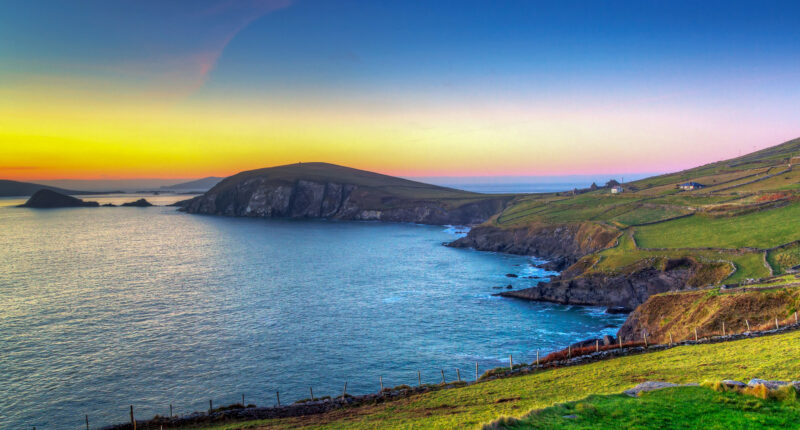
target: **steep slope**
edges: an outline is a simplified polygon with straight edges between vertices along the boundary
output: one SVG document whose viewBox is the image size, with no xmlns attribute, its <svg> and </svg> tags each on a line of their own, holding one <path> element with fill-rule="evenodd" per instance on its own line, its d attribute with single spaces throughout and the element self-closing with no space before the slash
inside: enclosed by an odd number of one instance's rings
<svg viewBox="0 0 800 430">
<path fill-rule="evenodd" d="M 300 163 L 244 172 L 225 179 L 203 195 L 180 203 L 184 211 L 191 213 L 256 217 L 323 218 L 358 220 L 374 220 L 436 224 L 478 224 L 503 209 L 512 196 L 485 195 L 436 186 L 361 170 L 325 163 Z"/>
</svg>

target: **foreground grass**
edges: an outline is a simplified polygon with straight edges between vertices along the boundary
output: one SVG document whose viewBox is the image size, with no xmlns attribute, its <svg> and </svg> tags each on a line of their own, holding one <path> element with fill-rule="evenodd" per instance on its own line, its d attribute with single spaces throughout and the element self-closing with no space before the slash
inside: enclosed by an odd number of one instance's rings
<svg viewBox="0 0 800 430">
<path fill-rule="evenodd" d="M 704 387 L 677 387 L 642 393 L 637 399 L 626 395 L 594 395 L 580 401 L 558 405 L 533 413 L 518 422 L 513 420 L 504 428 L 513 429 L 637 429 L 653 428 L 690 429 L 749 429 L 760 428 L 769 429 L 782 428 L 787 429 L 800 427 L 800 403 L 793 399 L 783 401 L 762 399 L 734 392 L 720 392 Z"/>
<path fill-rule="evenodd" d="M 215 429 L 266 428 L 370 429 L 375 428 L 401 429 L 414 428 L 472 428 L 502 416 L 523 416 L 531 410 L 544 408 L 559 403 L 579 400 L 593 394 L 616 394 L 646 380 L 658 380 L 681 383 L 728 379 L 748 380 L 755 377 L 770 379 L 797 380 L 800 375 L 800 331 L 780 335 L 709 345 L 683 346 L 660 352 L 619 358 L 586 365 L 561 368 L 518 377 L 496 380 L 466 387 L 429 393 L 391 403 L 346 409 L 327 414 L 300 418 L 234 423 L 209 427 Z"/>
</svg>

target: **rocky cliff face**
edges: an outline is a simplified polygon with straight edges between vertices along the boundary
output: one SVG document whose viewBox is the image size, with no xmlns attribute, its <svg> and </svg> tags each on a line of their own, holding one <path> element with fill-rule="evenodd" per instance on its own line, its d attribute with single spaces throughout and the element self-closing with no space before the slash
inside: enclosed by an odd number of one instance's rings
<svg viewBox="0 0 800 430">
<path fill-rule="evenodd" d="M 540 284 L 536 287 L 511 292 L 501 293 L 502 296 L 567 304 L 600 306 L 632 310 L 644 302 L 652 295 L 665 292 L 690 289 L 690 280 L 698 268 L 697 264 L 692 261 L 676 261 L 665 269 L 647 268 L 628 274 L 614 275 L 592 274 L 564 280 L 556 280 Z"/>
<path fill-rule="evenodd" d="M 581 257 L 613 245 L 614 241 L 619 233 L 609 228 L 597 224 L 583 223 L 581 224 L 555 225 L 545 225 L 506 229 L 490 226 L 482 226 L 472 229 L 467 236 L 450 243 L 449 246 L 467 248 L 473 248 L 478 250 L 535 256 L 549 260 L 551 264 L 547 267 L 553 270 L 562 270 L 576 262 Z"/>
<path fill-rule="evenodd" d="M 299 180 L 292 182 L 276 182 L 261 178 L 252 178 L 221 190 L 214 188 L 205 194 L 181 203 L 183 210 L 190 213 L 253 217 L 324 218 L 355 220 L 374 220 L 431 224 L 450 224 L 471 225 L 480 223 L 502 210 L 508 200 L 508 197 L 489 197 L 458 205 L 451 205 L 435 200 L 420 200 L 401 198 L 378 190 L 345 183 Z"/>
</svg>

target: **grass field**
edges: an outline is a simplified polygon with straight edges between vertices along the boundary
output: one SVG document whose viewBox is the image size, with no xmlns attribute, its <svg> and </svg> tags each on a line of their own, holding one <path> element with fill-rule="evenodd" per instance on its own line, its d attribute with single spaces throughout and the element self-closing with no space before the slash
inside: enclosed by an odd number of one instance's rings
<svg viewBox="0 0 800 430">
<path fill-rule="evenodd" d="M 688 429 L 783 429 L 800 428 L 800 403 L 795 399 L 784 400 L 766 399 L 733 392 L 719 392 L 706 387 L 674 387 L 643 393 L 635 398 L 625 395 L 594 395 L 582 400 L 550 407 L 532 414 L 521 420 L 513 420 L 503 427 L 510 429 L 651 429 L 655 428 Z"/>
<path fill-rule="evenodd" d="M 594 394 L 616 394 L 647 380 L 659 380 L 680 383 L 685 383 L 727 379 L 748 380 L 756 377 L 768 379 L 796 380 L 800 374 L 800 331 L 784 334 L 725 343 L 683 346 L 655 353 L 624 357 L 585 365 L 553 369 L 528 375 L 491 381 L 461 388 L 432 392 L 390 403 L 345 409 L 322 415 L 298 418 L 226 424 L 202 428 L 222 429 L 265 428 L 367 429 L 379 428 L 392 429 L 425 428 L 451 429 L 456 428 L 473 428 L 502 416 L 522 417 L 531 410 L 545 408 L 559 403 L 579 400 Z"/>
<path fill-rule="evenodd" d="M 800 217 L 800 203 L 793 203 L 784 207 L 754 212 L 739 216 L 715 218 L 697 215 L 663 223 L 637 228 L 635 235 L 638 246 L 642 248 L 698 248 L 702 247 L 735 248 L 745 247 L 768 248 L 800 239 L 800 230 L 797 225 L 797 221 Z"/>
</svg>

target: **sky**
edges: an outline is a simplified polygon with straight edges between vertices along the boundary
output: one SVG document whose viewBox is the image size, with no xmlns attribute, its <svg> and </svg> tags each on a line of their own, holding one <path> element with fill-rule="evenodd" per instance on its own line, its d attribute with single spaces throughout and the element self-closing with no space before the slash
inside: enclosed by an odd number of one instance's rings
<svg viewBox="0 0 800 430">
<path fill-rule="evenodd" d="M 407 177 L 590 175 L 628 175 L 673 171 L 744 154 L 800 136 L 800 5 L 796 2 L 760 1 L 502 1 L 196 0 L 192 1 L 8 0 L 0 1 L 0 178 L 21 180 L 225 177 L 238 171 L 303 161 L 323 161 Z"/>
</svg>

